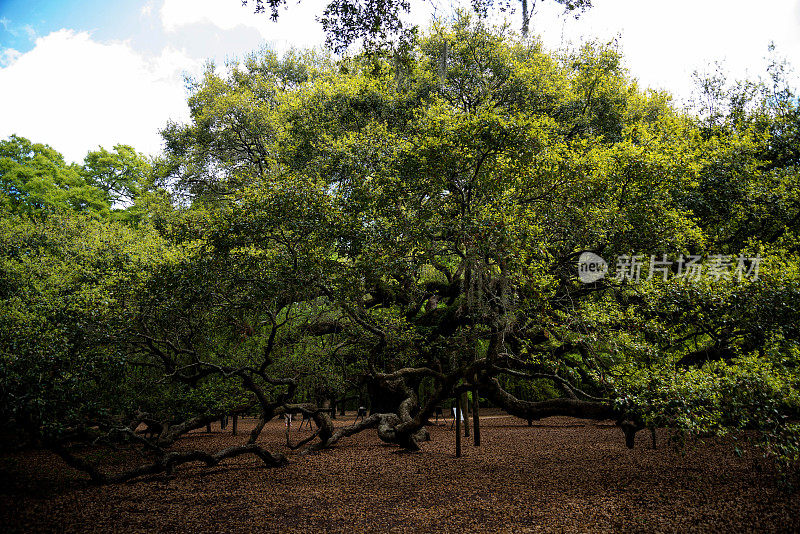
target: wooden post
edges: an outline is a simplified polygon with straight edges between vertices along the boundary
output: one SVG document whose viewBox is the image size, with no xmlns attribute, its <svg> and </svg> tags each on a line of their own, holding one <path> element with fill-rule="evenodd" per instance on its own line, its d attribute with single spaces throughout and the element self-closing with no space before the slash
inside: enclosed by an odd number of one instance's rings
<svg viewBox="0 0 800 534">
<path fill-rule="evenodd" d="M 233 414 L 232 419 L 232 435 L 236 436 L 237 434 L 237 428 L 238 416 Z"/>
<path fill-rule="evenodd" d="M 457 458 L 461 456 L 461 428 L 460 430 L 461 422 L 461 411 L 460 394 L 456 398 L 455 430 L 456 438 L 456 456 Z"/>
<path fill-rule="evenodd" d="M 479 413 L 479 403 L 478 388 L 476 387 L 472 389 L 473 401 L 473 413 L 474 435 L 474 446 L 480 446 L 480 436 Z"/>
<path fill-rule="evenodd" d="M 469 405 L 466 391 L 459 397 L 462 402 L 464 417 L 465 421 L 464 422 L 464 437 L 469 437 L 470 436 L 468 416 L 468 407 Z"/>
<path fill-rule="evenodd" d="M 208 423 L 206 425 L 206 431 L 207 433 L 211 433 L 211 425 L 212 424 Z"/>
</svg>

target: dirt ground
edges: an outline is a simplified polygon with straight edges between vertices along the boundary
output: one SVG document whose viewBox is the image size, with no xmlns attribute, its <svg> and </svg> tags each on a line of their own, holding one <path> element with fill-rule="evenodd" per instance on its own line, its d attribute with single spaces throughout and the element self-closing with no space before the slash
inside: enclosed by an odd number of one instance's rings
<svg viewBox="0 0 800 534">
<path fill-rule="evenodd" d="M 549 418 L 531 426 L 515 418 L 490 413 L 482 419 L 482 447 L 474 448 L 471 437 L 463 439 L 463 457 L 454 458 L 454 433 L 447 425 L 431 427 L 432 440 L 419 453 L 404 453 L 379 441 L 373 430 L 343 440 L 335 449 L 304 457 L 291 454 L 289 466 L 268 470 L 252 457 L 233 458 L 210 470 L 193 463 L 182 466 L 172 478 L 160 475 L 114 486 L 96 487 L 46 451 L 25 451 L 0 458 L 0 531 L 227 532 L 678 532 L 699 531 L 730 532 L 800 531 L 800 492 L 790 493 L 777 488 L 775 474 L 750 451 L 739 459 L 729 443 L 706 443 L 688 447 L 681 455 L 668 446 L 668 434 L 659 431 L 659 449 L 651 450 L 649 433 L 640 431 L 634 451 L 625 448 L 622 432 L 609 422 L 600 424 L 568 418 Z M 211 435 L 197 430 L 178 442 L 179 448 L 213 450 L 244 442 L 255 421 L 246 418 L 239 426 L 239 437 L 213 426 Z M 285 451 L 283 421 L 277 420 L 269 423 L 259 443 L 274 451 Z M 292 439 L 298 440 L 311 431 L 292 429 Z M 338 425 L 352 423 L 353 415 L 336 420 Z"/>
</svg>

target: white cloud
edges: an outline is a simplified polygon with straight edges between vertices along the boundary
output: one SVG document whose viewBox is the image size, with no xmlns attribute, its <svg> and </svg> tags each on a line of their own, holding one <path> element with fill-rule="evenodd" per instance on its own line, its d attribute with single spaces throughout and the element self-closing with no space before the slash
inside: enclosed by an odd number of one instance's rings
<svg viewBox="0 0 800 534">
<path fill-rule="evenodd" d="M 21 52 L 17 50 L 10 48 L 0 50 L 0 68 L 4 67 L 9 66 L 17 60 L 21 56 Z"/>
<path fill-rule="evenodd" d="M 17 56 L 15 61 L 0 71 L 0 139 L 16 133 L 37 142 L 46 142 L 64 154 L 66 160 L 81 161 L 87 152 L 101 145 L 109 148 L 117 143 L 129 144 L 146 153 L 155 154 L 161 149 L 161 139 L 157 131 L 170 119 L 185 120 L 188 116 L 182 72 L 199 73 L 202 66 L 200 61 L 191 59 L 180 51 L 168 47 L 157 57 L 144 57 L 123 42 L 101 43 L 94 41 L 88 33 L 61 29 L 38 39 L 32 51 Z"/>
<path fill-rule="evenodd" d="M 152 15 L 153 9 L 153 5 L 151 1 L 143 5 L 140 11 L 141 16 L 146 17 L 148 17 Z"/>
<path fill-rule="evenodd" d="M 244 7 L 239 0 L 165 0 L 159 12 L 164 29 L 168 32 L 176 32 L 197 24 L 210 24 L 224 30 L 230 30 L 239 27 L 255 28 L 264 40 L 268 42 L 276 51 L 282 51 L 292 47 L 297 48 L 305 48 L 320 45 L 324 40 L 324 34 L 319 23 L 314 19 L 323 6 L 320 2 L 308 1 L 299 3 L 289 0 L 288 9 L 281 10 L 277 23 L 272 21 L 269 13 L 254 14 L 253 2 Z"/>
<path fill-rule="evenodd" d="M 29 24 L 25 24 L 27 25 L 22 26 L 22 29 L 30 40 L 33 41 L 38 37 L 38 35 L 34 28 Z"/>
<path fill-rule="evenodd" d="M 252 14 L 244 9 L 232 9 L 232 2 L 223 2 L 216 0 L 165 0 L 160 11 L 162 22 L 167 31 L 174 31 L 181 27 L 199 23 L 211 23 L 222 29 L 228 30 L 240 25 L 251 26 L 256 26 L 258 21 L 252 17 Z"/>
<path fill-rule="evenodd" d="M 779 55 L 791 58 L 800 57 L 800 24 L 797 14 L 800 7 L 796 1 L 776 0 L 761 0 L 757 5 L 748 0 L 674 0 L 668 1 L 616 0 L 597 3 L 576 22 L 570 17 L 559 19 L 555 2 L 543 2 L 541 11 L 533 20 L 533 32 L 542 34 L 546 45 L 555 48 L 568 41 L 577 43 L 591 36 L 608 41 L 621 34 L 620 43 L 632 75 L 648 86 L 669 90 L 685 98 L 692 90 L 692 71 L 704 71 L 708 64 L 720 60 L 733 77 L 754 77 L 763 74 L 769 41 L 775 41 Z"/>
<path fill-rule="evenodd" d="M 14 25 L 11 20 L 5 17 L 0 17 L 0 25 L 2 25 L 3 29 L 14 37 L 18 37 L 22 31 L 27 36 L 29 40 L 34 41 L 38 35 L 32 25 L 28 24 L 21 26 Z"/>
</svg>

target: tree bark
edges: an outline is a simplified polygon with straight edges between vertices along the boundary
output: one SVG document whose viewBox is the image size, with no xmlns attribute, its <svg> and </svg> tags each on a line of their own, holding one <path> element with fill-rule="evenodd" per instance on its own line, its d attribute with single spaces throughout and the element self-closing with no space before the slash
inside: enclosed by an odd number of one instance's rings
<svg viewBox="0 0 800 534">
<path fill-rule="evenodd" d="M 455 405 L 456 405 L 455 424 L 456 446 L 456 456 L 458 459 L 461 455 L 461 428 L 460 430 L 461 422 L 461 407 L 460 396 L 457 395 Z"/>
<path fill-rule="evenodd" d="M 530 17 L 530 13 L 528 9 L 528 0 L 521 0 L 522 4 L 522 19 L 521 32 L 523 37 L 527 37 L 529 33 Z"/>
<path fill-rule="evenodd" d="M 251 431 L 250 436 L 248 440 L 248 444 L 255 444 L 267 421 L 267 417 L 263 414 L 262 414 L 253 430 Z"/>
<path fill-rule="evenodd" d="M 469 404 L 467 395 L 466 391 L 460 395 L 460 399 L 462 408 L 462 412 L 464 415 L 464 437 L 470 437 L 469 424 Z"/>
<path fill-rule="evenodd" d="M 519 418 L 531 421 L 553 416 L 570 416 L 579 418 L 599 420 L 610 419 L 616 419 L 618 414 L 614 411 L 610 405 L 599 402 L 562 398 L 536 402 L 523 401 L 515 397 L 501 388 L 497 380 L 492 378 L 487 381 L 487 397 L 495 404 L 503 408 L 506 412 Z"/>
<path fill-rule="evenodd" d="M 167 453 L 151 464 L 147 464 L 116 474 L 103 473 L 96 465 L 70 453 L 62 444 L 50 443 L 48 447 L 62 458 L 69 466 L 87 473 L 95 484 L 113 484 L 127 481 L 142 476 L 163 473 L 172 474 L 177 466 L 190 462 L 202 462 L 208 467 L 216 466 L 225 459 L 247 454 L 252 454 L 260 457 L 267 467 L 277 467 L 286 465 L 287 461 L 285 457 L 279 453 L 274 455 L 268 451 L 256 445 L 251 444 L 226 448 L 212 454 L 204 451 L 172 452 Z"/>
<path fill-rule="evenodd" d="M 472 389 L 473 401 L 473 418 L 474 430 L 473 434 L 474 438 L 474 446 L 480 446 L 480 436 L 479 413 L 479 403 L 478 388 L 476 387 Z"/>
<path fill-rule="evenodd" d="M 521 400 L 502 389 L 497 379 L 491 378 L 486 383 L 487 397 L 494 403 L 510 414 L 525 420 L 531 425 L 532 421 L 552 416 L 569 416 L 578 418 L 598 420 L 615 419 L 623 431 L 628 449 L 634 447 L 636 433 L 642 428 L 632 420 L 624 418 L 608 404 L 601 402 L 562 398 L 538 402 L 530 402 Z"/>
</svg>

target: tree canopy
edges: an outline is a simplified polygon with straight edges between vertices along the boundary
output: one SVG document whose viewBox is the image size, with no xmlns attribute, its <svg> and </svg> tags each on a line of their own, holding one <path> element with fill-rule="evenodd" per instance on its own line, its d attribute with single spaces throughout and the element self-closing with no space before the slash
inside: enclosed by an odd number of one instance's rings
<svg viewBox="0 0 800 534">
<path fill-rule="evenodd" d="M 465 16 L 417 40 L 403 61 L 366 54 L 336 61 L 316 53 L 255 54 L 221 74 L 212 65 L 191 87 L 189 122 L 164 128 L 165 155 L 151 163 L 126 145 L 90 153 L 82 166 L 67 166 L 55 151 L 14 136 L 0 146 L 4 209 L 0 285 L 3 419 L 24 429 L 101 483 L 166 470 L 191 459 L 213 463 L 229 455 L 253 453 L 275 466 L 284 459 L 257 446 L 262 424 L 283 413 L 305 413 L 319 428 L 304 451 L 324 449 L 357 432 L 375 429 L 382 440 L 415 451 L 427 437 L 425 424 L 436 408 L 468 391 L 525 420 L 557 415 L 617 420 L 630 446 L 638 429 L 667 426 L 680 435 L 754 430 L 761 444 L 786 466 L 798 458 L 798 217 L 797 148 L 798 100 L 775 68 L 773 84 L 738 84 L 708 96 L 715 105 L 695 113 L 675 108 L 667 94 L 643 89 L 627 74 L 615 49 L 590 43 L 570 53 L 552 54 L 535 40 L 521 40 Z M 178 436 L 225 414 L 256 413 L 261 421 L 243 447 L 216 457 L 166 452 Z M 65 443 L 98 433 L 109 440 L 145 447 L 155 459 L 137 470 L 112 477 L 71 452 Z M 347 429 L 334 429 L 327 407 L 350 398 L 369 404 L 372 414 Z M 587 284 L 578 279 L 576 262 L 587 252 L 601 256 L 617 270 Z M 141 423 L 155 431 L 151 439 L 134 432 Z"/>
</svg>

